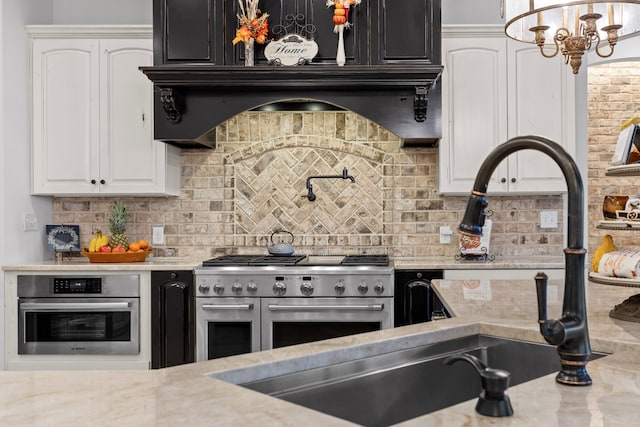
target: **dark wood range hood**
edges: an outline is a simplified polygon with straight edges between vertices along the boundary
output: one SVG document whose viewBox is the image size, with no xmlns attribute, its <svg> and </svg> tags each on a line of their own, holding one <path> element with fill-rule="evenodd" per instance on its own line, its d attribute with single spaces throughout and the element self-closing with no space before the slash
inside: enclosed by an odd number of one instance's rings
<svg viewBox="0 0 640 427">
<path fill-rule="evenodd" d="M 298 105 L 302 102 L 324 103 L 357 113 L 382 126 L 402 139 L 405 145 L 434 145 L 441 137 L 440 38 L 440 0 L 363 0 L 351 13 L 352 28 L 345 32 L 346 66 L 338 67 L 335 62 L 337 35 L 333 34 L 332 11 L 326 5 L 326 0 L 260 0 L 260 8 L 269 15 L 270 29 L 286 20 L 287 16 L 302 15 L 306 23 L 313 24 L 316 30 L 312 35 L 319 47 L 319 52 L 311 64 L 292 67 L 279 67 L 268 64 L 263 54 L 263 46 L 257 45 L 255 67 L 244 67 L 242 42 L 234 46 L 231 41 L 235 34 L 237 0 L 154 0 L 154 66 L 140 68 L 155 85 L 155 138 L 185 148 L 215 147 L 215 127 L 238 113 L 274 103 L 294 102 Z"/>
</svg>

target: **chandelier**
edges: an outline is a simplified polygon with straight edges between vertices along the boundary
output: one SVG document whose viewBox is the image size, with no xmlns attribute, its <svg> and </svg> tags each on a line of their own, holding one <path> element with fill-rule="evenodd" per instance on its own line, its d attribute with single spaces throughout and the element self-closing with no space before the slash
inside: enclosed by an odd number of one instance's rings
<svg viewBox="0 0 640 427">
<path fill-rule="evenodd" d="M 577 74 L 582 63 L 583 54 L 593 48 L 597 55 L 604 58 L 610 57 L 619 38 L 638 32 L 640 28 L 640 0 L 624 0 L 608 1 L 588 0 L 568 1 L 556 0 L 501 0 L 501 10 L 506 21 L 505 34 L 512 39 L 537 45 L 544 57 L 551 58 L 562 52 L 565 63 L 571 65 L 574 74 Z"/>
</svg>

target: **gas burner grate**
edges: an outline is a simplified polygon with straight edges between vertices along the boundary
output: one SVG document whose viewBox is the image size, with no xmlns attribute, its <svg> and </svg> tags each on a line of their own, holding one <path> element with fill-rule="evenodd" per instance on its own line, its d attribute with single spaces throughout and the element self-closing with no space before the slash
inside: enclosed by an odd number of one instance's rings
<svg viewBox="0 0 640 427">
<path fill-rule="evenodd" d="M 236 266 L 291 266 L 296 264 L 305 258 L 306 256 L 302 255 L 294 256 L 271 256 L 249 255 L 226 255 L 205 261 L 202 263 L 203 267 Z"/>
<path fill-rule="evenodd" d="M 389 260 L 388 255 L 350 255 L 345 257 L 341 264 L 343 266 L 389 266 Z"/>
<path fill-rule="evenodd" d="M 256 256 L 248 255 L 226 255 L 219 257 L 210 259 L 202 263 L 203 267 L 222 266 L 244 266 L 249 265 L 250 261 L 256 258 Z"/>
<path fill-rule="evenodd" d="M 250 259 L 249 265 L 254 266 L 290 266 L 295 265 L 302 260 L 306 258 L 306 256 L 302 255 L 296 256 L 262 256 L 254 257 L 251 261 Z"/>
</svg>

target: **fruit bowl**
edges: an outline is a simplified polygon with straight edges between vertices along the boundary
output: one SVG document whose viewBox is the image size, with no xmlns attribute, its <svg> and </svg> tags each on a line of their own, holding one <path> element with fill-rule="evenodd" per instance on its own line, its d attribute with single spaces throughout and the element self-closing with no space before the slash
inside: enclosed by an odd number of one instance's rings
<svg viewBox="0 0 640 427">
<path fill-rule="evenodd" d="M 151 252 L 151 246 L 146 249 L 136 252 L 106 252 L 108 253 L 100 252 L 89 252 L 87 248 L 82 248 L 81 254 L 87 257 L 91 263 L 121 263 L 144 262 L 146 258 Z"/>
</svg>

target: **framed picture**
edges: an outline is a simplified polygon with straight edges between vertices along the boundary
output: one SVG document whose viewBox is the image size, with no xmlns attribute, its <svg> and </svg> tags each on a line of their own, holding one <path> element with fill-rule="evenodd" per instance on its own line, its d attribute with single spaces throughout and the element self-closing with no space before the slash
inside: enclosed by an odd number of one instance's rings
<svg viewBox="0 0 640 427">
<path fill-rule="evenodd" d="M 626 127 L 620 132 L 616 146 L 611 163 L 612 166 L 633 163 L 640 160 L 640 127 L 637 125 L 631 125 Z"/>
<path fill-rule="evenodd" d="M 50 252 L 65 252 L 80 251 L 80 232 L 79 225 L 46 225 L 46 230 L 47 246 Z"/>
</svg>

